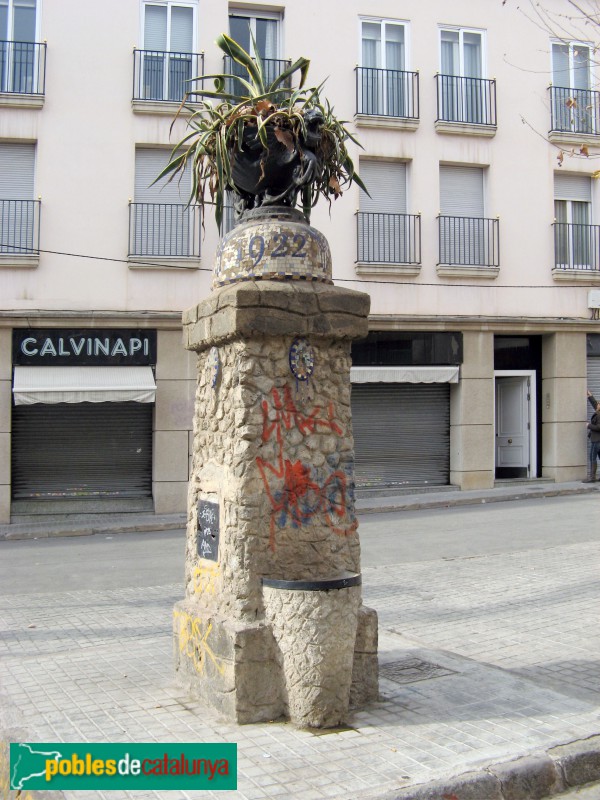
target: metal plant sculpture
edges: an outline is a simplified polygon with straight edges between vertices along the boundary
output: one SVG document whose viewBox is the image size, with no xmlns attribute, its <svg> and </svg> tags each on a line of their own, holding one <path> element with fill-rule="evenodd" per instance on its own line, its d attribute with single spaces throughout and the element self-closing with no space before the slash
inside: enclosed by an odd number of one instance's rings
<svg viewBox="0 0 600 800">
<path fill-rule="evenodd" d="M 354 182 L 367 191 L 355 170 L 346 146 L 348 140 L 358 144 L 342 122 L 337 119 L 329 102 L 320 98 L 321 86 L 304 88 L 310 61 L 301 57 L 268 83 L 260 57 L 253 58 L 229 36 L 222 34 L 216 42 L 220 49 L 247 72 L 247 77 L 223 74 L 194 78 L 192 82 L 214 79 L 214 89 L 199 88 L 188 91 L 178 112 L 187 111 L 189 131 L 173 149 L 170 161 L 156 180 L 168 176 L 171 180 L 191 163 L 192 177 L 191 202 L 214 204 L 217 224 L 221 228 L 226 192 L 233 193 L 235 210 L 238 217 L 246 210 L 267 205 L 284 205 L 295 207 L 299 199 L 306 219 L 321 195 L 330 202 L 342 194 L 342 189 Z M 295 72 L 300 74 L 299 87 L 294 89 L 288 85 Z"/>
</svg>

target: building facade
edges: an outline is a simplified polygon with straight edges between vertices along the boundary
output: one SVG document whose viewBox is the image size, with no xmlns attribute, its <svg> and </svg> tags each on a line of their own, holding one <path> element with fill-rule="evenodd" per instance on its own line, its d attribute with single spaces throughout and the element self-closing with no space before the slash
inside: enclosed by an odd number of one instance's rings
<svg viewBox="0 0 600 800">
<path fill-rule="evenodd" d="M 187 203 L 192 177 L 152 184 L 185 129 L 184 118 L 172 123 L 190 77 L 220 73 L 225 67 L 213 40 L 224 30 L 261 57 L 273 74 L 299 55 L 311 58 L 310 83 L 327 79 L 324 92 L 363 144 L 350 149 L 369 193 L 352 186 L 330 208 L 321 201 L 310 219 L 332 245 L 334 282 L 371 295 L 370 336 L 353 349 L 352 398 L 358 486 L 381 488 L 453 486 L 484 489 L 503 479 L 578 480 L 586 474 L 586 387 L 600 394 L 600 200 L 594 156 L 600 153 L 600 104 L 588 24 L 559 39 L 512 4 L 432 1 L 262 4 L 216 0 L 106 0 L 95 7 L 72 0 L 0 0 L 0 521 L 18 520 L 24 515 L 109 510 L 180 512 L 185 510 L 196 375 L 194 359 L 181 346 L 181 312 L 208 295 L 219 233 L 210 212 Z M 546 0 L 550 11 L 564 11 L 566 0 Z"/>
</svg>

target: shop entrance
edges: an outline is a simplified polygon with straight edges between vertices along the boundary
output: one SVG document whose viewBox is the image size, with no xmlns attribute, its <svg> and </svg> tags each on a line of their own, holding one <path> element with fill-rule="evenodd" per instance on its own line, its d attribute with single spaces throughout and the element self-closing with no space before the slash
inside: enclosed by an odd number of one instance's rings
<svg viewBox="0 0 600 800">
<path fill-rule="evenodd" d="M 535 414 L 531 412 L 535 407 L 535 372 L 505 374 L 497 371 L 495 377 L 495 461 L 497 478 L 529 478 L 536 474 L 535 453 Z"/>
<path fill-rule="evenodd" d="M 12 500 L 131 498 L 150 497 L 152 492 L 152 404 L 127 402 L 38 404 L 13 407 Z"/>
</svg>

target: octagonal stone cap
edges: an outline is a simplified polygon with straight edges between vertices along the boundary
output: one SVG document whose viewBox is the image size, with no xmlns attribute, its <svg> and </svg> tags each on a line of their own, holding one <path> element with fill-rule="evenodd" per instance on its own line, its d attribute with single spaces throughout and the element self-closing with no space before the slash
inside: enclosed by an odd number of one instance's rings
<svg viewBox="0 0 600 800">
<path fill-rule="evenodd" d="M 318 338 L 347 339 L 364 338 L 368 332 L 369 294 L 316 282 L 283 282 L 263 280 L 239 283 L 216 290 L 203 302 L 183 313 L 184 346 L 188 349 L 199 351 L 230 341 L 261 336 L 312 336 Z"/>
</svg>

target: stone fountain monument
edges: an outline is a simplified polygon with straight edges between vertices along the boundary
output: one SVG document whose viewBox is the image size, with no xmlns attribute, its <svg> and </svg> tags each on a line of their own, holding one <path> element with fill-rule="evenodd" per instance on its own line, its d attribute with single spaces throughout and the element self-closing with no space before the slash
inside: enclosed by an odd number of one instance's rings
<svg viewBox="0 0 600 800">
<path fill-rule="evenodd" d="M 294 206 L 299 192 L 309 184 L 319 157 L 317 119 L 314 143 L 303 141 L 291 169 L 287 169 L 286 186 L 269 184 L 264 175 L 281 175 L 276 166 L 254 174 L 254 186 L 236 180 L 238 223 L 221 241 L 216 255 L 212 294 L 183 314 L 184 345 L 198 354 L 192 465 L 189 487 L 184 599 L 174 607 L 174 647 L 177 679 L 181 687 L 235 722 L 250 723 L 286 717 L 301 727 L 334 727 L 346 723 L 350 707 L 358 707 L 378 697 L 377 616 L 361 600 L 360 550 L 354 506 L 354 461 L 350 397 L 351 340 L 366 336 L 369 295 L 333 286 L 330 249 L 326 240 Z M 269 147 L 269 158 L 291 161 L 289 142 L 276 142 Z"/>
</svg>

